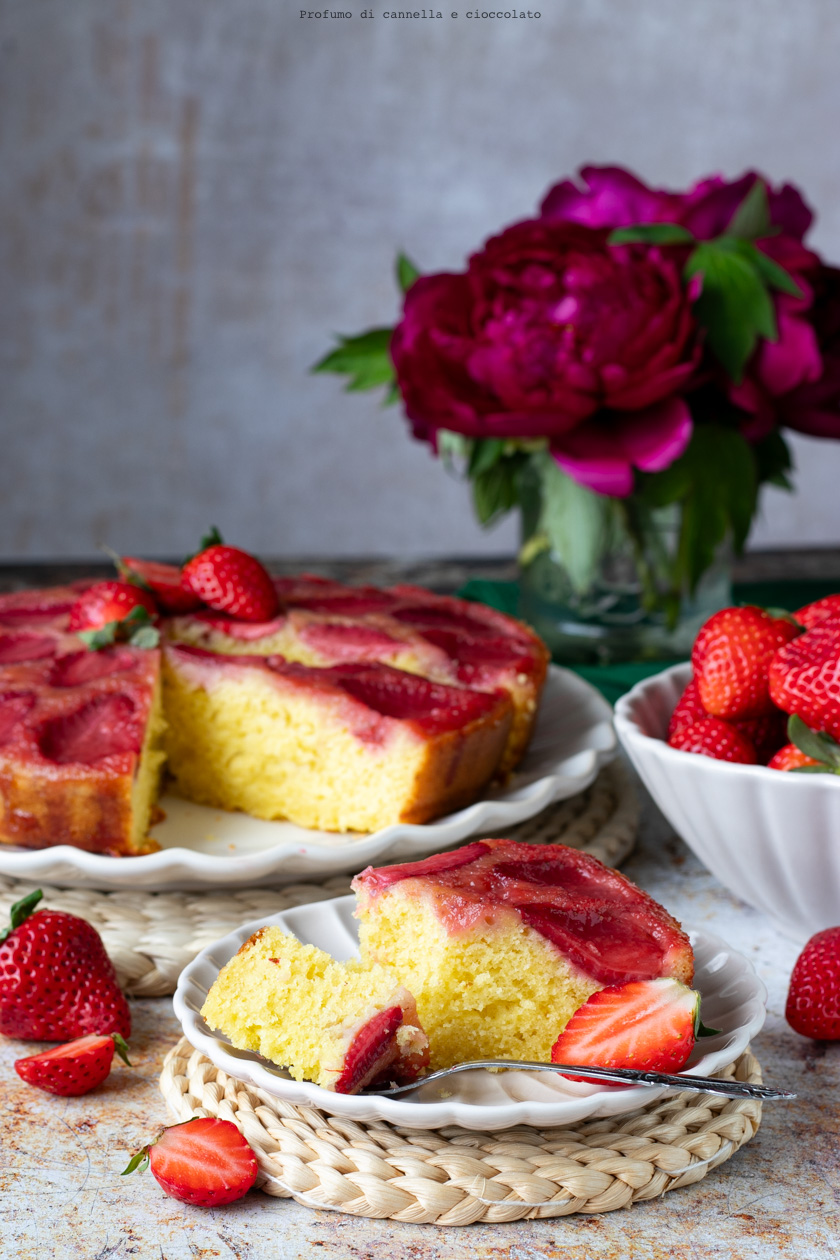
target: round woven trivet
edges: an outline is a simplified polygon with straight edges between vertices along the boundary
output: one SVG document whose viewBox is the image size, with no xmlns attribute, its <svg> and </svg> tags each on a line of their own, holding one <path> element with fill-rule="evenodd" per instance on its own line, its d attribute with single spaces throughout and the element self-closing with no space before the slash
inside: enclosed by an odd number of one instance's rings
<svg viewBox="0 0 840 1260">
<path fill-rule="evenodd" d="M 160 1084 L 167 1106 L 179 1122 L 201 1115 L 233 1120 L 255 1152 L 260 1170 L 257 1186 L 272 1196 L 292 1197 L 301 1204 L 360 1216 L 450 1226 L 612 1211 L 698 1181 L 753 1137 L 761 1121 L 761 1103 L 694 1092 L 673 1094 L 631 1114 L 589 1121 L 565 1128 L 543 1129 L 520 1126 L 498 1132 L 476 1132 L 453 1126 L 435 1131 L 418 1131 L 380 1121 L 364 1123 L 333 1116 L 312 1107 L 291 1105 L 228 1076 L 182 1038 L 165 1058 Z M 760 1084 L 762 1071 L 749 1049 L 719 1075 Z"/>
<path fill-rule="evenodd" d="M 120 984 L 130 996 L 159 996 L 173 993 L 180 971 L 205 947 L 250 920 L 265 917 L 300 904 L 349 894 L 349 876 L 338 876 L 319 883 L 299 883 L 275 889 L 211 890 L 204 892 L 146 892 L 141 890 L 100 892 L 84 889 L 62 889 L 0 876 L 0 922 L 6 921 L 9 907 L 37 886 L 43 888 L 43 907 L 68 911 L 88 920 L 97 928 L 115 965 Z M 613 867 L 626 857 L 634 845 L 639 819 L 639 801 L 625 766 L 618 760 L 607 765 L 587 790 L 559 803 L 504 833 L 516 839 L 545 843 L 561 842 L 586 851 Z"/>
</svg>

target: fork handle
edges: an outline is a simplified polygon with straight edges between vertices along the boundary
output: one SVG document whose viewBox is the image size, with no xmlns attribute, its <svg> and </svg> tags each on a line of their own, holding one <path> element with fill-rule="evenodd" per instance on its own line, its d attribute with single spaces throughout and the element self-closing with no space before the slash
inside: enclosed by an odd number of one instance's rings
<svg viewBox="0 0 840 1260">
<path fill-rule="evenodd" d="M 765 1086 L 718 1078 L 669 1074 L 644 1070 L 510 1060 L 481 1060 L 466 1062 L 428 1074 L 408 1084 L 368 1092 L 382 1096 L 394 1096 L 408 1092 L 431 1082 L 465 1071 L 483 1068 L 534 1071 L 549 1071 L 564 1075 L 584 1075 L 589 1079 L 616 1083 L 661 1086 L 676 1090 L 705 1092 L 740 1098 L 748 1098 L 764 1101 L 795 1098 L 795 1094 Z"/>
</svg>

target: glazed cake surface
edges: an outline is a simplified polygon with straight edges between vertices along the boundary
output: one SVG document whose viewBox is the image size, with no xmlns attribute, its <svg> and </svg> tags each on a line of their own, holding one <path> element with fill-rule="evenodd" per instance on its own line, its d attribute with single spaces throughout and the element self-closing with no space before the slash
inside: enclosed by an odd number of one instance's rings
<svg viewBox="0 0 840 1260">
<path fill-rule="evenodd" d="M 265 927 L 252 936 L 221 971 L 201 1009 L 207 1024 L 226 1035 L 234 1046 L 258 1053 L 287 1070 L 297 1080 L 310 1080 L 327 1089 L 350 1094 L 383 1080 L 405 1083 L 415 1079 L 428 1064 L 428 1039 L 418 1020 L 414 998 L 388 969 L 379 966 L 365 967 L 358 960 L 337 963 L 313 945 L 306 945 L 276 927 Z"/>
<path fill-rule="evenodd" d="M 164 755 L 159 652 L 122 646 L 91 653 L 66 629 L 67 616 L 80 591 L 70 587 L 0 596 L 0 843 L 36 848 L 65 843 L 94 852 L 123 855 L 149 850 L 148 829 L 157 797 Z"/>
<path fill-rule="evenodd" d="M 335 831 L 374 831 L 395 822 L 422 822 L 472 801 L 492 776 L 508 734 L 512 708 L 507 696 L 444 686 L 378 663 L 352 663 L 326 668 L 307 667 L 277 656 L 221 655 L 193 646 L 167 644 L 164 649 L 164 692 L 168 726 L 166 746 L 169 768 L 180 791 L 192 800 L 265 818 L 288 818 L 301 825 Z"/>
<path fill-rule="evenodd" d="M 432 1069 L 472 1058 L 495 1057 L 550 1060 L 551 1046 L 573 1013 L 596 989 L 633 980 L 672 975 L 690 985 L 693 975 L 693 954 L 686 934 L 662 906 L 620 874 L 587 855 L 560 845 L 535 845 L 505 840 L 483 840 L 422 861 L 366 870 L 352 882 L 357 895 L 362 959 L 389 966 L 416 996 L 419 1016 L 430 1038 Z"/>
</svg>

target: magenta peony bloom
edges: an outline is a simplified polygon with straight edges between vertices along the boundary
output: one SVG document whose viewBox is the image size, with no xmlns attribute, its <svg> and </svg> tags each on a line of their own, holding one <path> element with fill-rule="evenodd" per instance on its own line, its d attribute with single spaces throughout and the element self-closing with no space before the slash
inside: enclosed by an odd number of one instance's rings
<svg viewBox="0 0 840 1260">
<path fill-rule="evenodd" d="M 756 172 L 748 172 L 735 181 L 726 181 L 720 174 L 700 181 L 685 193 L 651 189 L 624 168 L 587 166 L 579 172 L 579 184 L 567 179 L 552 187 L 546 195 L 541 206 L 541 219 L 552 222 L 575 222 L 598 228 L 616 228 L 656 222 L 676 223 L 686 227 L 699 239 L 710 239 L 725 232 L 735 212 L 757 180 L 765 178 Z M 814 216 L 794 186 L 786 184 L 776 191 L 764 180 L 767 187 L 771 224 L 795 240 L 802 240 Z"/>
<path fill-rule="evenodd" d="M 548 438 L 556 458 L 578 480 L 605 494 L 631 492 L 630 467 L 665 467 L 683 450 L 692 430 L 688 408 L 679 397 L 693 377 L 701 353 L 689 295 L 682 283 L 679 261 L 650 246 L 609 247 L 606 231 L 570 224 L 528 221 L 509 227 L 471 258 L 465 274 L 438 274 L 421 278 L 407 292 L 403 316 L 390 343 L 398 384 L 416 436 L 434 443 L 436 430 L 443 428 L 473 438 Z M 611 432 L 617 437 L 607 469 L 605 443 Z"/>
<path fill-rule="evenodd" d="M 813 374 L 787 392 L 780 392 L 775 401 L 778 420 L 784 426 L 817 437 L 840 438 L 840 269 L 822 265 L 811 276 L 814 292 L 814 301 L 810 312 L 822 367 L 821 373 Z"/>
<path fill-rule="evenodd" d="M 635 413 L 605 412 L 553 442 L 551 448 L 555 461 L 573 479 L 599 493 L 616 497 L 625 497 L 633 491 L 633 468 L 654 473 L 668 467 L 686 449 L 692 433 L 691 413 L 682 398 L 672 397 Z"/>
</svg>

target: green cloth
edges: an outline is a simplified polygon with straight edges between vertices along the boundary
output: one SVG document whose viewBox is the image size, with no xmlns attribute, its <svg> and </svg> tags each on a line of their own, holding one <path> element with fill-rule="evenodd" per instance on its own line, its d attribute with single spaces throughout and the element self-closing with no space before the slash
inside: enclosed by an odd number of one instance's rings
<svg viewBox="0 0 840 1260">
<path fill-rule="evenodd" d="M 781 582 L 759 582 L 741 583 L 733 585 L 733 602 L 737 604 L 754 604 L 764 607 L 794 611 L 815 600 L 837 591 L 837 581 L 790 580 Z M 659 672 L 675 662 L 665 661 L 630 662 L 607 665 L 569 665 L 571 669 L 596 687 L 611 704 L 638 682 Z M 464 598 L 486 604 L 515 617 L 518 610 L 518 583 L 475 579 L 469 581 L 459 593 Z M 557 664 L 567 664 L 558 659 Z"/>
</svg>

